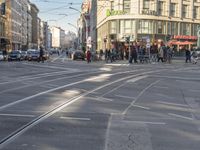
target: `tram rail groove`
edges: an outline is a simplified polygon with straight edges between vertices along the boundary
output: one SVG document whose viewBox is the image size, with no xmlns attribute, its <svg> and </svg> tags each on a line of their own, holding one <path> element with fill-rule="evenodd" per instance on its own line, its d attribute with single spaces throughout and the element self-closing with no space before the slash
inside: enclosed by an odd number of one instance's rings
<svg viewBox="0 0 200 150">
<path fill-rule="evenodd" d="M 84 93 L 71 98 L 72 99 L 69 99 L 65 102 L 57 106 L 41 115 L 31 121 L 23 126 L 19 128 L 1 140 L 0 141 L 0 149 L 1 149 L 11 142 L 15 140 L 16 138 L 24 133 L 31 128 L 50 117 L 64 108 L 72 104 L 81 98 L 82 98 L 92 93 L 109 86 L 114 84 L 117 83 L 125 81 L 129 79 L 134 78 L 140 77 L 151 73 L 160 72 L 158 71 L 147 71 L 149 72 L 145 72 L 132 75 L 128 75 L 127 77 L 121 78 L 117 80 L 105 84 L 97 87 L 97 88 L 94 89 Z M 61 87 L 64 88 L 66 87 Z"/>
</svg>

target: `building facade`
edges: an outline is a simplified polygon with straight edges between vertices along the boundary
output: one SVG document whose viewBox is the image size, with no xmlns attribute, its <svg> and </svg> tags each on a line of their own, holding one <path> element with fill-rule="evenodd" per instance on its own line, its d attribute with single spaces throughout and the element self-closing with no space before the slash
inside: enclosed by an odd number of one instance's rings
<svg viewBox="0 0 200 150">
<path fill-rule="evenodd" d="M 140 39 L 147 37 L 153 41 L 160 39 L 166 42 L 166 38 L 170 36 L 179 36 L 179 38 L 185 36 L 185 40 L 196 39 L 197 33 L 197 28 L 200 23 L 200 0 L 110 0 L 108 1 L 98 1 L 97 18 L 97 40 L 98 50 L 112 47 L 113 43 L 123 43 L 126 39 L 123 37 L 129 36 L 132 41 Z"/>
<path fill-rule="evenodd" d="M 27 48 L 30 49 L 31 49 L 32 45 L 31 42 L 32 44 L 32 23 L 31 8 L 31 4 L 28 0 L 27 18 Z"/>
<path fill-rule="evenodd" d="M 30 3 L 26 0 L 21 0 L 22 10 L 22 23 L 21 28 L 22 40 L 21 44 L 22 42 L 22 46 L 21 48 L 22 50 L 26 50 L 28 47 L 28 3 Z"/>
<path fill-rule="evenodd" d="M 38 42 L 39 33 L 38 22 L 38 16 L 39 10 L 35 4 L 31 4 L 31 10 L 32 24 L 31 22 L 32 26 L 32 30 L 31 28 L 32 32 L 32 36 L 31 34 L 32 38 L 30 39 L 32 39 L 31 44 L 31 48 L 35 48 L 37 49 L 39 47 Z"/>
<path fill-rule="evenodd" d="M 63 49 L 65 45 L 65 30 L 64 30 L 59 27 L 54 26 L 50 28 L 52 37 L 52 48 Z"/>
<path fill-rule="evenodd" d="M 12 45 L 12 50 L 16 50 L 21 49 L 22 43 L 22 1 L 16 0 L 12 0 L 10 1 L 11 3 L 11 22 L 12 26 L 11 31 L 12 37 L 11 41 Z"/>
</svg>

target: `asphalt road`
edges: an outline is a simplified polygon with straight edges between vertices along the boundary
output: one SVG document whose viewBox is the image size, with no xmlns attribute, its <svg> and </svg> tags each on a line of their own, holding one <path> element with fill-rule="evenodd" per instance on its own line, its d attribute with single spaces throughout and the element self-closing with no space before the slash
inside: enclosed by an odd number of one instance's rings
<svg viewBox="0 0 200 150">
<path fill-rule="evenodd" d="M 65 56 L 60 56 L 52 59 L 45 63 L 29 62 L 0 62 L 0 149 L 5 150 L 200 150 L 200 65 L 186 64 L 179 62 L 173 62 L 173 64 L 136 64 L 130 65 L 125 62 L 115 62 L 112 64 L 106 64 L 103 62 L 95 62 L 90 64 L 80 61 L 71 61 L 65 58 Z"/>
</svg>

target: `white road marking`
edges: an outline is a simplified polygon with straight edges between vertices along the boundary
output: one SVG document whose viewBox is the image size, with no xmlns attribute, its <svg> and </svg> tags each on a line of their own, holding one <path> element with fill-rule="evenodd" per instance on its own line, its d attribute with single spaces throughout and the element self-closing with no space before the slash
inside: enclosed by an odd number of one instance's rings
<svg viewBox="0 0 200 150">
<path fill-rule="evenodd" d="M 7 108 L 20 103 L 23 102 L 24 102 L 37 97 L 52 92 L 68 87 L 82 83 L 87 82 L 84 80 L 86 79 L 82 80 L 72 83 L 61 86 L 54 88 L 38 93 L 34 95 L 29 96 L 25 98 L 17 100 L 14 102 L 12 102 L 0 107 L 0 110 Z M 121 81 L 127 80 L 134 77 L 137 78 L 139 77 L 137 76 L 141 76 L 145 74 L 157 72 L 159 71 L 148 71 L 146 72 L 140 73 L 119 79 L 104 85 L 97 88 L 89 92 L 85 96 L 103 88 L 113 84 L 116 83 L 120 82 Z M 71 101 L 72 102 L 76 101 L 79 99 L 73 99 L 75 100 Z M 111 74 L 113 75 L 120 74 L 119 72 L 115 74 Z M 69 101 L 69 105 L 71 104 Z M 123 73 L 125 72 L 120 72 Z M 80 98 L 81 98 L 80 96 L 79 100 Z"/>
<path fill-rule="evenodd" d="M 68 117 L 60 117 L 61 119 L 70 120 L 77 120 L 86 121 L 90 121 L 92 119 L 88 118 L 82 118 Z"/>
<path fill-rule="evenodd" d="M 181 115 L 170 113 L 168 113 L 168 115 L 173 116 L 179 118 L 190 120 L 195 120 L 193 118 L 187 117 Z"/>
<path fill-rule="evenodd" d="M 57 60 L 63 56 L 64 55 L 59 55 L 61 56 L 57 57 L 50 61 L 53 62 Z"/>
<path fill-rule="evenodd" d="M 136 107 L 148 110 L 150 110 L 150 108 L 138 105 L 133 105 L 133 107 Z"/>
<path fill-rule="evenodd" d="M 126 122 L 131 122 L 141 124 L 145 124 L 158 125 L 166 125 L 166 123 L 164 122 L 155 122 L 141 121 L 135 121 L 123 120 Z"/>
<path fill-rule="evenodd" d="M 134 100 L 135 98 L 136 97 L 132 97 L 121 95 L 114 95 L 121 98 L 125 98 Z"/>
<path fill-rule="evenodd" d="M 129 84 L 129 82 L 133 83 L 140 80 L 148 77 L 149 76 L 140 76 L 140 77 L 132 79 L 127 81 Z"/>
<path fill-rule="evenodd" d="M 164 89 L 169 89 L 169 87 L 159 86 L 154 86 L 155 88 Z"/>
<path fill-rule="evenodd" d="M 17 117 L 36 117 L 33 115 L 29 115 L 15 114 L 0 114 L 0 116 L 4 116 Z"/>
<path fill-rule="evenodd" d="M 160 101 L 156 101 L 159 103 L 169 105 L 179 106 L 184 107 L 188 107 L 188 105 L 182 104 L 172 103 Z"/>
<path fill-rule="evenodd" d="M 124 116 L 128 111 L 138 100 L 148 89 L 155 85 L 162 80 L 158 80 L 152 83 L 140 92 L 140 93 L 136 98 L 133 102 L 132 100 L 132 102 L 122 113 Z"/>
</svg>

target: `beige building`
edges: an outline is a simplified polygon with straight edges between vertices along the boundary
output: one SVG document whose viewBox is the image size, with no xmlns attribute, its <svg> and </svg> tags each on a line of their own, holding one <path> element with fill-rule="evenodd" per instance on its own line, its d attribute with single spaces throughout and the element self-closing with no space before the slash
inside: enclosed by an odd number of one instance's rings
<svg viewBox="0 0 200 150">
<path fill-rule="evenodd" d="M 163 39 L 165 42 L 168 36 L 175 37 L 179 40 L 183 40 L 181 38 L 185 40 L 197 40 L 197 28 L 200 23 L 200 0 L 107 0 L 109 1 L 102 0 L 98 0 L 97 19 L 97 42 L 98 44 L 97 49 L 105 49 L 105 47 L 109 48 L 113 45 L 110 43 L 123 43 L 126 39 L 123 37 L 130 36 L 131 41 L 138 39 L 146 38 L 147 37 L 152 40 Z"/>
</svg>

